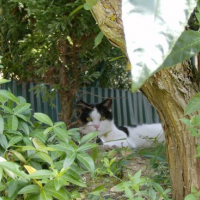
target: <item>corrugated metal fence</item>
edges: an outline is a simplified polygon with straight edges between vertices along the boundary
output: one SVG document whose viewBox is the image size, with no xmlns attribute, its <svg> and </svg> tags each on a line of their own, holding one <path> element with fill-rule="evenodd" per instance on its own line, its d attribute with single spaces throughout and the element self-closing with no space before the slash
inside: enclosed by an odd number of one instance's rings
<svg viewBox="0 0 200 200">
<path fill-rule="evenodd" d="M 125 125 L 134 125 L 146 123 L 155 123 L 159 122 L 159 118 L 155 110 L 152 106 L 147 100 L 145 96 L 141 92 L 132 93 L 129 91 L 113 89 L 102 88 L 86 87 L 80 88 L 77 94 L 77 99 L 81 99 L 88 103 L 98 103 L 108 98 L 112 98 L 113 100 L 112 111 L 114 116 L 115 122 L 118 126 Z M 42 101 L 42 93 L 37 97 L 31 89 L 37 84 L 31 83 L 20 83 L 13 81 L 2 85 L 0 85 L 0 89 L 9 89 L 17 96 L 22 96 L 26 98 L 27 102 L 31 103 L 33 111 L 36 112 L 42 112 L 50 116 L 53 121 L 59 121 L 59 115 L 61 108 L 59 95 L 56 95 L 55 99 L 53 102 L 55 105 L 55 107 L 51 107 L 47 102 Z"/>
</svg>

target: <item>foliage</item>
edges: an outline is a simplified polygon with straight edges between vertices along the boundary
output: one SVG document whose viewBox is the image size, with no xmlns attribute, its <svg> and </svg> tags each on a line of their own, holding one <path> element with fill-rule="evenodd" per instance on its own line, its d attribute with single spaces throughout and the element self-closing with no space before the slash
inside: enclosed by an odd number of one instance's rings
<svg viewBox="0 0 200 200">
<path fill-rule="evenodd" d="M 98 134 L 96 133 L 91 133 L 81 138 L 77 129 L 66 130 L 66 125 L 62 122 L 53 123 L 51 119 L 46 115 L 42 113 L 34 113 L 33 117 L 37 120 L 32 124 L 30 105 L 23 97 L 15 97 L 11 92 L 4 90 L 0 90 L 0 183 L 0 193 L 2 199 L 30 199 L 35 199 L 40 198 L 41 200 L 48 199 L 70 199 L 77 195 L 78 188 L 82 187 L 86 187 L 86 183 L 82 179 L 82 175 L 86 172 L 90 172 L 93 176 L 95 172 L 95 168 L 93 160 L 86 152 L 89 149 L 96 147 L 97 145 L 89 142 Z"/>
<path fill-rule="evenodd" d="M 43 1 L 39 0 L 35 1 L 29 0 L 25 1 L 21 0 L 4 1 L 4 0 L 0 2 L 2 7 L 0 26 L 1 24 L 1 42 L 4 68 L 3 71 L 5 76 L 27 81 L 43 82 L 51 84 L 57 88 L 61 89 L 60 81 L 61 75 L 59 73 L 61 66 L 66 66 L 67 77 L 68 83 L 65 87 L 65 91 L 73 88 L 74 84 L 74 79 L 78 77 L 78 86 L 87 86 L 97 80 L 99 85 L 115 87 L 120 87 L 113 82 L 103 83 L 108 80 L 108 75 L 105 80 L 103 73 L 117 71 L 118 66 L 124 65 L 124 59 L 112 62 L 108 62 L 112 58 L 123 54 L 119 50 L 111 45 L 101 33 L 90 12 L 83 9 L 84 0 L 79 0 L 74 2 L 58 1 Z M 118 79 L 117 73 L 109 73 L 109 76 Z M 96 1 L 85 1 L 90 6 L 94 5 Z M 77 68 L 77 73 L 73 70 Z M 123 72 L 127 70 L 123 68 Z M 120 71 L 119 74 L 123 73 Z"/>
<path fill-rule="evenodd" d="M 62 122 L 53 123 L 51 119 L 46 115 L 42 113 L 31 113 L 30 106 L 23 97 L 16 97 L 10 91 L 4 90 L 0 90 L 0 184 L 0 191 L 1 199 L 6 200 L 15 200 L 25 199 L 29 200 L 38 199 L 44 200 L 56 199 L 63 200 L 80 198 L 89 199 L 102 199 L 108 190 L 112 187 L 112 192 L 117 192 L 124 193 L 127 198 L 143 199 L 147 197 L 151 199 L 155 199 L 161 197 L 168 199 L 167 194 L 170 189 L 163 189 L 160 185 L 149 178 L 141 177 L 141 171 L 137 172 L 133 177 L 130 173 L 127 177 L 123 171 L 126 167 L 131 157 L 130 153 L 130 149 L 118 149 L 107 152 L 97 150 L 97 144 L 91 142 L 97 135 L 96 131 L 81 137 L 77 129 L 66 130 L 66 125 Z M 102 184 L 102 180 L 106 179 L 111 180 L 112 177 L 115 180 L 107 186 Z M 2 78 L 1 83 L 8 82 Z M 95 182 L 95 187 L 91 184 Z M 86 183 L 83 178 L 87 180 Z M 34 123 L 32 122 L 34 117 Z"/>
<path fill-rule="evenodd" d="M 122 0 L 122 16 L 124 28 L 127 50 L 132 67 L 132 77 L 133 81 L 132 88 L 134 91 L 141 87 L 146 80 L 157 71 L 162 68 L 171 66 L 188 59 L 199 52 L 199 32 L 189 31 L 184 32 L 184 29 L 189 18 L 194 9 L 197 5 L 197 0 L 184 0 L 178 3 L 177 6 L 170 6 L 174 5 L 174 1 L 150 1 L 147 3 L 146 1 L 126 0 Z M 174 16 L 172 21 L 171 16 Z"/>
</svg>

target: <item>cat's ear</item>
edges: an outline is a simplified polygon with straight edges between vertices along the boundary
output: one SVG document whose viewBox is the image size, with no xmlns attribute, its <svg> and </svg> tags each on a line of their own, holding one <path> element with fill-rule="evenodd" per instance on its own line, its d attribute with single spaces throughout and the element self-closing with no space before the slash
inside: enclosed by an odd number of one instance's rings
<svg viewBox="0 0 200 200">
<path fill-rule="evenodd" d="M 76 106 L 82 108 L 80 107 L 84 107 L 88 106 L 88 104 L 81 100 L 80 100 L 76 102 Z"/>
<path fill-rule="evenodd" d="M 109 98 L 105 100 L 101 103 L 101 104 L 109 110 L 111 109 L 112 104 L 112 100 L 113 99 Z"/>
</svg>

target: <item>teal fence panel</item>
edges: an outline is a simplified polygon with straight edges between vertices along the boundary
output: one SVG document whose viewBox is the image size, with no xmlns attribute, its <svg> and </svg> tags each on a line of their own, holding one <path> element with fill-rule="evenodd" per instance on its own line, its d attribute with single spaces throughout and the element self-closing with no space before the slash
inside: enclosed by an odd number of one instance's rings
<svg viewBox="0 0 200 200">
<path fill-rule="evenodd" d="M 79 89 L 79 90 L 74 101 L 74 103 L 80 99 L 88 103 L 99 103 L 108 98 L 112 98 L 113 102 L 112 109 L 113 114 L 115 123 L 119 126 L 124 125 L 135 125 L 147 123 L 157 123 L 160 121 L 156 111 L 146 98 L 141 92 L 131 93 L 130 91 L 114 89 L 103 88 L 89 87 L 83 87 Z M 34 83 L 27 83 L 23 82 L 11 81 L 11 82 L 1 85 L 0 86 L 1 89 L 7 89 L 11 90 L 14 95 L 19 96 L 23 96 L 31 105 L 33 112 L 41 112 L 47 114 L 54 122 L 59 121 L 59 114 L 61 110 L 60 99 L 58 93 L 53 102 L 56 107 L 51 107 L 47 102 L 42 101 L 42 93 L 37 96 L 31 89 L 37 85 Z"/>
<path fill-rule="evenodd" d="M 15 95 L 18 96 L 23 96 L 29 104 L 30 102 L 31 104 L 31 108 L 33 112 L 41 112 L 47 114 L 54 122 L 59 121 L 59 115 L 61 108 L 60 104 L 60 100 L 59 95 L 56 95 L 54 100 L 53 103 L 56 106 L 54 107 L 50 106 L 47 102 L 43 101 L 42 97 L 42 93 L 41 93 L 38 95 L 34 94 L 33 87 L 37 86 L 36 85 L 35 83 L 28 83 L 22 82 L 12 81 L 5 84 L 1 84 L 0 87 L 0 89 L 4 89 L 9 90 Z"/>
</svg>

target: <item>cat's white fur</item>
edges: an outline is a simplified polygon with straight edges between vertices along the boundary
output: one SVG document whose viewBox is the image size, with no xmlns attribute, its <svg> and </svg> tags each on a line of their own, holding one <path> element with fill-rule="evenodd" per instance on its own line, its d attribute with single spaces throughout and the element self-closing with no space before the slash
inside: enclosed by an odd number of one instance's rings
<svg viewBox="0 0 200 200">
<path fill-rule="evenodd" d="M 138 148 L 143 147 L 150 147 L 153 143 L 155 139 L 152 138 L 157 138 L 156 141 L 161 142 L 165 141 L 165 139 L 163 131 L 161 124 L 146 124 L 140 125 L 136 127 L 127 127 L 129 131 L 129 136 L 124 132 L 118 129 L 115 124 L 113 120 L 105 120 L 101 121 L 100 118 L 101 117 L 96 108 L 94 108 L 90 115 L 92 119 L 92 121 L 88 122 L 87 125 L 83 126 L 81 129 L 81 133 L 86 134 L 94 131 L 98 131 L 98 135 L 102 141 L 104 145 L 122 147 Z"/>
</svg>

